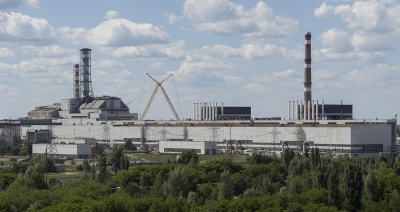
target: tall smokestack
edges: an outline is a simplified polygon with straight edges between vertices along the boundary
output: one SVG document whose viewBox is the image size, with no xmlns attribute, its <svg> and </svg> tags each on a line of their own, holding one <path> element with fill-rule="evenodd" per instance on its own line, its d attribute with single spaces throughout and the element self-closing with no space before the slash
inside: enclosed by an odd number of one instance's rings
<svg viewBox="0 0 400 212">
<path fill-rule="evenodd" d="M 89 97 L 93 97 L 94 96 L 91 82 L 91 49 L 87 48 L 82 48 L 84 49 L 80 49 L 81 55 L 80 54 L 81 79 L 81 89 L 83 96 L 83 98 Z"/>
<path fill-rule="evenodd" d="M 73 71 L 74 71 L 73 79 L 74 81 L 74 99 L 80 99 L 80 79 L 79 68 L 79 64 L 75 64 L 74 67 Z"/>
<path fill-rule="evenodd" d="M 304 69 L 304 98 L 305 104 L 310 101 L 312 100 L 311 89 L 311 83 L 312 85 L 311 76 L 311 32 L 306 32 L 305 35 L 305 50 Z"/>
</svg>

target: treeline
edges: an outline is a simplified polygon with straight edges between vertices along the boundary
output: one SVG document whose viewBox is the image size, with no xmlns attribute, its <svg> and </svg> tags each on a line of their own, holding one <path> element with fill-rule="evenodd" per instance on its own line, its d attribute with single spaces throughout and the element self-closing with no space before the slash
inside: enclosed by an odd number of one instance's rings
<svg viewBox="0 0 400 212">
<path fill-rule="evenodd" d="M 32 146 L 26 140 L 22 140 L 19 135 L 15 135 L 12 137 L 12 141 L 10 144 L 6 142 L 5 142 L 4 138 L 0 138 L 0 155 L 15 156 L 24 156 L 31 155 L 32 153 Z"/>
<path fill-rule="evenodd" d="M 248 157 L 246 165 L 235 163 L 233 159 L 214 160 L 201 163 L 195 151 L 189 150 L 184 152 L 177 161 L 169 161 L 159 166 L 134 166 L 130 168 L 126 166 L 126 157 L 119 148 L 115 148 L 111 155 L 99 157 L 97 165 L 83 164 L 82 168 L 84 175 L 81 180 L 69 182 L 64 185 L 53 179 L 46 183 L 44 176 L 43 157 L 29 164 L 25 170 L 8 168 L 7 173 L 0 174 L 0 210 L 5 211 L 195 211 L 400 211 L 400 158 L 392 155 L 388 158 L 355 158 L 341 157 L 334 159 L 320 156 L 318 149 L 313 149 L 308 155 L 299 155 L 288 149 L 282 158 L 255 154 Z"/>
</svg>

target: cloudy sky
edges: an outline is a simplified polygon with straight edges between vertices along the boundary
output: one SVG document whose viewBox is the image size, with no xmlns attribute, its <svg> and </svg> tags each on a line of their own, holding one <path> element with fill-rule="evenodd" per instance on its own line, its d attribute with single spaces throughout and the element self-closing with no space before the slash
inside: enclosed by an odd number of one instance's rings
<svg viewBox="0 0 400 212">
<path fill-rule="evenodd" d="M 342 0 L 272 1 L 240 0 L 178 0 L 174 1 L 156 0 L 149 1 L 129 0 L 73 0 L 65 1 L 43 0 L 0 0 L 0 119 L 24 117 L 28 111 L 38 106 L 48 105 L 73 96 L 72 72 L 74 63 L 79 63 L 79 48 L 92 48 L 92 85 L 95 96 L 107 95 L 120 97 L 130 108 L 132 112 L 142 113 L 155 85 L 145 74 L 150 73 L 160 81 L 170 73 L 174 76 L 162 83 L 181 118 L 193 118 L 193 102 L 222 102 L 227 106 L 252 106 L 252 117 L 266 117 L 279 116 L 287 119 L 287 101 L 303 99 L 304 32 L 312 32 L 312 97 L 333 104 L 353 104 L 355 118 L 365 119 L 390 118 L 399 113 L 400 69 L 399 43 L 400 39 L 400 0 L 364 0 L 360 1 Z M 160 91 L 156 97 L 147 115 L 148 119 L 168 119 L 174 117 Z"/>
</svg>

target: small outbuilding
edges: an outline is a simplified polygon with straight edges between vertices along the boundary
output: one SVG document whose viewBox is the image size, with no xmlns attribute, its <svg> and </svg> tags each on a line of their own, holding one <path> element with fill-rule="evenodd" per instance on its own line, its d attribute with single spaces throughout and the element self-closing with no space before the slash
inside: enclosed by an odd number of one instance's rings
<svg viewBox="0 0 400 212">
<path fill-rule="evenodd" d="M 178 154 L 182 152 L 184 150 L 190 149 L 194 149 L 197 153 L 198 154 L 207 155 L 211 155 L 216 154 L 216 143 L 211 141 L 174 141 L 168 140 L 170 141 L 159 141 L 159 152 L 161 153 Z"/>
</svg>

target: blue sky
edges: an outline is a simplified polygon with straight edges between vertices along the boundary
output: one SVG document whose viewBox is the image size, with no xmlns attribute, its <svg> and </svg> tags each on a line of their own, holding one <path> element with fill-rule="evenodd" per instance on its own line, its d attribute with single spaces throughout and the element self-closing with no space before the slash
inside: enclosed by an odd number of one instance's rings
<svg viewBox="0 0 400 212">
<path fill-rule="evenodd" d="M 174 75 L 163 84 L 180 116 L 184 118 L 193 118 L 193 102 L 216 102 L 231 106 L 251 106 L 253 117 L 287 117 L 287 101 L 292 100 L 303 100 L 304 32 L 312 32 L 312 95 L 314 100 L 325 100 L 325 103 L 340 104 L 341 99 L 346 104 L 353 104 L 355 119 L 391 118 L 398 113 L 400 81 L 399 49 L 400 29 L 400 0 L 326 1 L 316 0 L 298 1 L 204 0 L 167 1 L 163 0 L 143 1 L 123 0 L 76 0 L 64 1 L 42 0 L 0 0 L 0 119 L 22 117 L 37 106 L 48 105 L 73 96 L 72 75 L 74 63 L 79 63 L 79 48 L 92 48 L 92 84 L 95 96 L 108 95 L 120 97 L 130 108 L 132 112 L 142 112 L 150 97 L 154 84 L 144 73 L 154 73 L 154 77 L 160 80 L 170 73 Z M 174 118 L 163 96 L 159 91 L 147 115 L 148 119 L 166 119 Z"/>
</svg>

